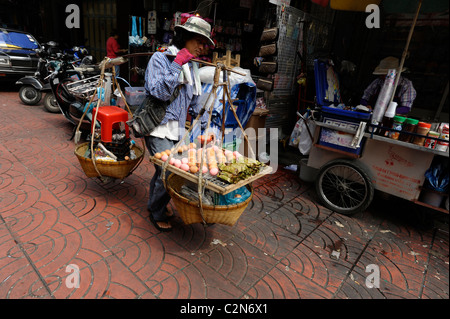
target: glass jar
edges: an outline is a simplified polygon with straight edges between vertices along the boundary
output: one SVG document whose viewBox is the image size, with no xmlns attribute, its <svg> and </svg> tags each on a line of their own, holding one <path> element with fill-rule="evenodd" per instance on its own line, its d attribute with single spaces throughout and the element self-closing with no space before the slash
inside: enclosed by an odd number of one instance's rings
<svg viewBox="0 0 450 319">
<path fill-rule="evenodd" d="M 423 146 L 425 142 L 426 137 L 431 128 L 431 123 L 419 122 L 417 129 L 417 134 L 421 135 L 414 138 L 413 143 L 419 146 Z"/>
<path fill-rule="evenodd" d="M 419 123 L 419 120 L 408 118 L 405 122 L 403 126 L 403 132 L 414 133 L 416 133 L 417 127 Z M 412 135 L 401 133 L 399 139 L 401 141 L 406 142 L 408 143 L 412 141 L 414 137 Z"/>
<path fill-rule="evenodd" d="M 394 118 L 394 122 L 392 126 L 393 131 L 390 132 L 389 136 L 391 139 L 398 140 L 403 127 L 403 125 L 406 120 L 406 118 L 401 116 L 395 116 Z"/>
</svg>

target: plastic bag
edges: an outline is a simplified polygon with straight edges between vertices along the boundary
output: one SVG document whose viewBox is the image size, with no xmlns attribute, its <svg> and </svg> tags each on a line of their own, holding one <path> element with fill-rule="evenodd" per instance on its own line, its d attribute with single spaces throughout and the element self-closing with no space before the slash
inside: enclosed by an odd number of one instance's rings
<svg viewBox="0 0 450 319">
<path fill-rule="evenodd" d="M 448 187 L 449 179 L 448 169 L 446 169 L 440 164 L 442 163 L 438 163 L 433 165 L 429 168 L 425 174 L 427 181 L 431 187 L 433 189 L 440 192 L 447 192 Z"/>
<path fill-rule="evenodd" d="M 303 119 L 300 119 L 296 124 L 290 138 L 289 146 L 296 147 L 298 147 L 298 145 L 300 141 L 301 129 L 301 125 L 303 121 Z"/>
<path fill-rule="evenodd" d="M 316 127 L 316 123 L 312 118 L 309 111 L 302 116 L 298 113 L 296 114 L 300 116 L 299 122 L 297 122 L 291 135 L 290 141 L 289 145 L 293 147 L 298 147 L 299 151 L 304 155 L 309 155 L 310 151 L 312 147 L 313 139 L 313 135 Z"/>
<path fill-rule="evenodd" d="M 223 195 L 219 197 L 219 205 L 222 206 L 235 205 L 244 202 L 251 196 L 251 192 L 246 188 L 248 187 L 243 187 L 241 188 L 236 190 L 226 195 Z"/>
</svg>

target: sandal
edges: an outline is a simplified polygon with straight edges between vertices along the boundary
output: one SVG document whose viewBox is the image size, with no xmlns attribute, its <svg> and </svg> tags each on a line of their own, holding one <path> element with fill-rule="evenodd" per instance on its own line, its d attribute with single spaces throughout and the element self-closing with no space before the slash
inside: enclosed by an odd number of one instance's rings
<svg viewBox="0 0 450 319">
<path fill-rule="evenodd" d="M 169 210 L 166 209 L 165 216 L 166 214 L 167 218 L 172 219 L 175 215 L 174 213 L 169 211 Z M 153 213 L 149 210 L 147 211 L 151 214 Z"/>
<path fill-rule="evenodd" d="M 152 214 L 150 212 L 150 220 L 158 231 L 163 232 L 170 232 L 174 229 L 173 228 L 168 222 L 159 222 L 155 221 L 155 220 Z M 158 225 L 158 223 L 167 223 L 171 226 L 169 228 L 165 228 Z"/>
</svg>

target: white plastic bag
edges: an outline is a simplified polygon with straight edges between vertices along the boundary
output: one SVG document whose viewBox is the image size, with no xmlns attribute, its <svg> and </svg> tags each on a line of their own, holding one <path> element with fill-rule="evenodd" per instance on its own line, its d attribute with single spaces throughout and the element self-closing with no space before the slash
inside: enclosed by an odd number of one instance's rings
<svg viewBox="0 0 450 319">
<path fill-rule="evenodd" d="M 290 138 L 289 146 L 296 147 L 298 147 L 299 141 L 300 143 L 301 128 L 301 124 L 303 121 L 303 119 L 301 117 L 300 119 L 296 124 Z"/>
<path fill-rule="evenodd" d="M 316 122 L 311 118 L 309 111 L 302 116 L 298 112 L 297 114 L 300 118 L 296 124 L 292 133 L 289 145 L 295 147 L 299 147 L 298 148 L 302 155 L 309 155 L 312 146 L 313 140 L 313 135 L 316 128 Z"/>
</svg>

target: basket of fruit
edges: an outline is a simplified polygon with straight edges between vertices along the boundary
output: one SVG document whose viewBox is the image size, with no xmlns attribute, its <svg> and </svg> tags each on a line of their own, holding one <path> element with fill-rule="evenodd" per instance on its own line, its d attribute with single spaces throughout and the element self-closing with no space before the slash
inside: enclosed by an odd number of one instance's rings
<svg viewBox="0 0 450 319">
<path fill-rule="evenodd" d="M 245 183 L 245 179 L 258 174 L 262 164 L 245 158 L 236 151 L 225 150 L 211 143 L 207 145 L 203 144 L 190 143 L 189 145 L 177 146 L 173 149 L 158 153 L 149 159 L 154 163 L 162 167 L 164 172 L 161 176 L 166 176 L 165 171 L 174 173 L 165 180 L 166 188 L 174 203 L 184 223 L 188 225 L 196 223 L 234 225 L 248 206 L 253 197 L 253 189 L 250 184 Z M 248 195 L 238 200 L 225 204 L 217 202 L 211 204 L 206 201 L 204 195 L 205 189 L 213 192 L 219 199 L 241 189 Z M 198 194 L 195 198 L 186 196 L 182 191 L 183 185 L 189 182 L 200 185 L 194 193 Z"/>
</svg>

